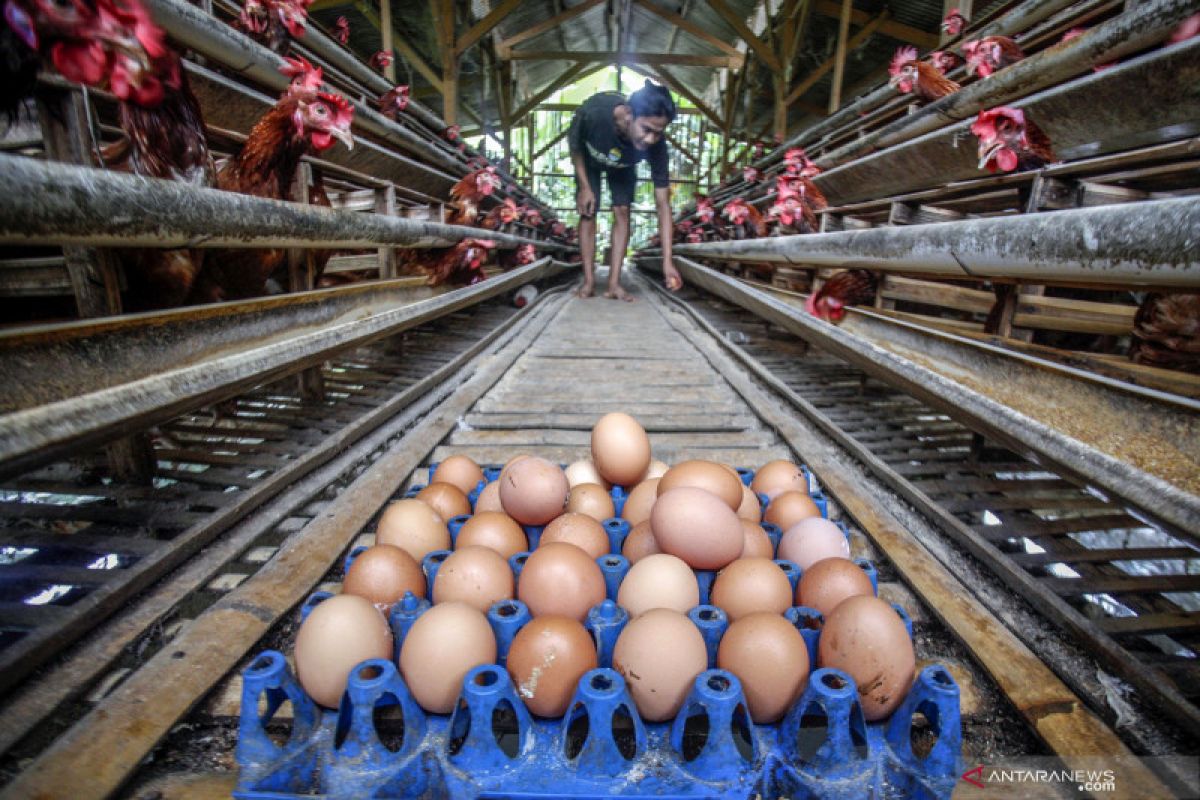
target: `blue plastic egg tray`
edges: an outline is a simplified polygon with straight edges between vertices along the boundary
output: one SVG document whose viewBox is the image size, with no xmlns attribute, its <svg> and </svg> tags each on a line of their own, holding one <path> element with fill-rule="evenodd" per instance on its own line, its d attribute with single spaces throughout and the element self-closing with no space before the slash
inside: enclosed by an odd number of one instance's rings
<svg viewBox="0 0 1200 800">
<path fill-rule="evenodd" d="M 618 517 L 605 522 L 613 554 L 598 559 L 606 578 L 608 599 L 591 610 L 585 623 L 596 641 L 600 667 L 585 674 L 563 719 L 533 718 L 517 694 L 504 665 L 513 638 L 531 616 L 520 600 L 498 601 L 487 614 L 499 646 L 497 664 L 477 666 L 465 676 L 457 708 L 451 715 L 428 714 L 417 705 L 397 671 L 396 657 L 408 631 L 430 603 L 408 594 L 388 616 L 395 640 L 394 658 L 364 661 L 352 671 L 339 710 L 322 710 L 304 693 L 281 653 L 266 650 L 244 672 L 237 758 L 240 772 L 235 798 L 584 798 L 620 796 L 678 798 L 828 798 L 834 800 L 949 798 L 960 771 L 961 731 L 958 688 L 947 669 L 935 664 L 922 670 L 901 707 L 885 722 L 866 724 L 851 676 L 834 669 L 814 669 L 802 695 L 778 724 L 752 724 L 737 676 L 714 667 L 717 648 L 729 621 L 722 609 L 707 604 L 714 573 L 698 572 L 702 602 L 687 615 L 706 639 L 710 669 L 698 675 L 680 712 L 671 723 L 643 723 L 620 674 L 611 669 L 613 647 L 629 616 L 614 600 L 629 564 L 618 552 L 630 525 Z M 822 620 L 818 611 L 796 606 L 784 614 L 802 633 L 814 665 Z M 283 703 L 290 701 L 294 715 L 286 743 L 275 740 L 267 728 Z M 422 561 L 431 588 L 447 551 L 436 551 Z M 302 618 L 330 594 L 318 591 L 301 606 Z M 795 587 L 801 572 L 794 563 L 777 560 Z M 518 579 L 526 553 L 509 560 Z M 876 586 L 876 574 L 870 562 L 858 561 Z M 895 606 L 911 635 L 911 620 L 900 606 Z M 924 717 L 925 726 L 914 733 L 914 715 Z M 541 530 L 527 528 L 532 549 Z M 452 538 L 466 517 L 451 521 Z M 621 487 L 613 487 L 614 501 L 625 499 Z M 777 545 L 779 530 L 764 526 Z M 754 473 L 739 469 L 746 484 Z M 361 548 L 347 556 L 348 566 Z"/>
</svg>

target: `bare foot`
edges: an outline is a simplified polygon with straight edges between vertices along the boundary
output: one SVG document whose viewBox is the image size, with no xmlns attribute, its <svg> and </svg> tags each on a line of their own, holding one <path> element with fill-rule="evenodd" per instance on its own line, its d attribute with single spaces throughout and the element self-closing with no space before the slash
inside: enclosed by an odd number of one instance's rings
<svg viewBox="0 0 1200 800">
<path fill-rule="evenodd" d="M 634 302 L 635 298 L 619 286 L 615 288 L 611 288 L 605 293 L 605 297 L 609 299 L 618 299 L 627 302 Z"/>
<path fill-rule="evenodd" d="M 594 291 L 593 286 L 589 284 L 585 284 L 575 292 L 576 296 L 581 299 L 588 299 L 593 297 Z"/>
</svg>

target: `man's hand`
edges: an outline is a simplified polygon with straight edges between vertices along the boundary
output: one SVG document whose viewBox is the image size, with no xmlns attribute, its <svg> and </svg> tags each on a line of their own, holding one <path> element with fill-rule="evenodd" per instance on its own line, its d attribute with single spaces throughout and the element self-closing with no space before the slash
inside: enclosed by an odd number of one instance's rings
<svg viewBox="0 0 1200 800">
<path fill-rule="evenodd" d="M 594 216 L 596 212 L 596 197 L 593 191 L 589 189 L 581 188 L 577 193 L 577 210 L 580 216 L 586 218 L 590 218 Z"/>
<path fill-rule="evenodd" d="M 673 292 L 681 288 L 683 284 L 682 278 L 675 266 L 668 261 L 664 259 L 663 267 L 664 285 L 667 289 Z"/>
</svg>

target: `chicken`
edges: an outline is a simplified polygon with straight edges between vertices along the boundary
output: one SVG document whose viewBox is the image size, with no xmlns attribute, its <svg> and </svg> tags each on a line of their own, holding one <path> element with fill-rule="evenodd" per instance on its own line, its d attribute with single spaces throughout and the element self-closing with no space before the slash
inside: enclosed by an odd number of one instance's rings
<svg viewBox="0 0 1200 800">
<path fill-rule="evenodd" d="M 1200 373 L 1200 293 L 1154 293 L 1147 294 L 1135 315 L 1130 356 L 1135 363 L 1196 373 Z"/>
<path fill-rule="evenodd" d="M 890 78 L 889 84 L 905 94 L 911 93 L 924 103 L 932 102 L 955 92 L 961 88 L 959 84 L 947 78 L 935 67 L 918 60 L 916 47 L 900 47 L 896 52 L 889 67 Z"/>
<path fill-rule="evenodd" d="M 695 193 L 696 205 L 696 215 L 699 221 L 698 224 L 703 225 L 713 222 L 715 214 L 715 208 L 712 200 L 705 195 L 700 193 Z"/>
<path fill-rule="evenodd" d="M 743 169 L 743 179 L 748 183 L 757 183 L 761 178 L 760 170 L 752 166 L 748 166 Z"/>
<path fill-rule="evenodd" d="M 372 55 L 369 60 L 370 66 L 377 70 L 382 71 L 392 64 L 393 60 L 393 55 L 390 51 L 384 50 L 379 50 Z"/>
<path fill-rule="evenodd" d="M 729 221 L 733 231 L 733 238 L 738 239 L 762 237 L 767 235 L 767 227 L 766 222 L 761 212 L 742 198 L 734 198 L 727 203 L 722 211 L 723 216 Z"/>
<path fill-rule="evenodd" d="M 535 208 L 523 208 L 523 220 L 525 224 L 535 229 L 541 228 L 542 223 L 542 219 L 540 211 Z"/>
<path fill-rule="evenodd" d="M 846 307 L 872 302 L 876 294 L 878 284 L 875 274 L 865 269 L 852 269 L 842 271 L 834 275 L 807 298 L 805 308 L 809 313 L 831 322 L 838 323 L 846 316 Z"/>
<path fill-rule="evenodd" d="M 967 63 L 967 73 L 984 78 L 999 70 L 1011 65 L 1025 58 L 1025 54 L 1013 39 L 1005 36 L 991 36 L 976 40 L 967 41 L 962 44 L 962 50 Z"/>
<path fill-rule="evenodd" d="M 498 251 L 497 264 L 503 271 L 530 264 L 537 260 L 537 253 L 533 244 L 522 244 L 516 248 Z"/>
<path fill-rule="evenodd" d="M 450 190 L 450 196 L 458 201 L 469 200 L 477 206 L 483 198 L 492 195 L 501 185 L 501 179 L 497 173 L 496 167 L 487 165 L 479 165 L 479 161 L 475 161 L 476 168 L 456 183 Z"/>
<path fill-rule="evenodd" d="M 399 85 L 380 96 L 379 100 L 381 112 L 384 116 L 394 120 L 407 108 L 410 97 L 410 87 L 406 85 Z"/>
<path fill-rule="evenodd" d="M 291 40 L 303 37 L 308 14 L 308 7 L 313 0 L 246 0 L 234 26 L 277 54 L 284 55 L 289 51 Z"/>
<path fill-rule="evenodd" d="M 258 121 L 240 151 L 220 168 L 216 180 L 220 189 L 278 200 L 289 200 L 297 167 L 304 154 L 324 152 L 339 139 L 348 147 L 354 147 L 350 130 L 354 108 L 340 95 L 320 91 L 321 69 L 312 67 L 305 59 L 287 59 L 288 63 L 281 71 L 295 76 L 292 85 L 271 110 Z M 266 279 L 285 262 L 286 255 L 283 249 L 234 249 L 210 253 L 193 290 L 193 301 L 211 302 L 256 296 L 264 292 Z"/>
<path fill-rule="evenodd" d="M 963 64 L 963 59 L 949 49 L 930 52 L 928 59 L 930 65 L 943 75 L 948 75 L 949 72 L 957 68 Z"/>
<path fill-rule="evenodd" d="M 520 220 L 522 209 L 511 197 L 505 199 L 502 203 L 492 208 L 480 223 L 480 227 L 490 230 L 498 230 Z"/>
<path fill-rule="evenodd" d="M 941 24 L 941 28 L 947 35 L 952 37 L 960 34 L 968 22 L 968 20 L 956 7 L 948 13 Z"/>
<path fill-rule="evenodd" d="M 777 179 L 776 200 L 769 210 L 768 219 L 776 224 L 776 233 L 785 234 L 813 233 L 818 231 L 819 227 L 813 205 L 805 199 L 806 186 L 799 178 L 780 175 Z M 822 196 L 822 209 L 824 200 Z"/>
<path fill-rule="evenodd" d="M 1038 169 L 1056 160 L 1050 140 L 1022 110 L 1009 107 L 998 107 L 980 112 L 970 129 L 978 139 L 979 168 L 990 172 Z"/>
<path fill-rule="evenodd" d="M 406 267 L 412 268 L 427 275 L 429 285 L 453 284 L 458 285 L 472 285 L 486 279 L 483 267 L 487 260 L 489 253 L 496 245 L 493 240 L 467 238 L 452 247 L 425 249 L 407 249 L 400 252 L 400 261 Z"/>
<path fill-rule="evenodd" d="M 348 43 L 351 32 L 349 20 L 344 16 L 339 16 L 336 20 L 333 27 L 333 34 L 335 39 L 345 47 Z"/>
</svg>

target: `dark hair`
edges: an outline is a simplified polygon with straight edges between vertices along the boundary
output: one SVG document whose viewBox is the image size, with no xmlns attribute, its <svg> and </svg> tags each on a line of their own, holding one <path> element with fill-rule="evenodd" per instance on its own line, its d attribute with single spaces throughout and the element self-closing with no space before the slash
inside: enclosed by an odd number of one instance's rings
<svg viewBox="0 0 1200 800">
<path fill-rule="evenodd" d="M 634 91 L 629 97 L 629 104 L 635 117 L 653 117 L 662 116 L 667 118 L 668 122 L 672 121 L 676 115 L 676 106 L 667 88 L 653 83 L 647 79 L 643 88 Z"/>
</svg>

